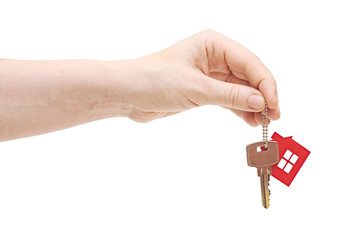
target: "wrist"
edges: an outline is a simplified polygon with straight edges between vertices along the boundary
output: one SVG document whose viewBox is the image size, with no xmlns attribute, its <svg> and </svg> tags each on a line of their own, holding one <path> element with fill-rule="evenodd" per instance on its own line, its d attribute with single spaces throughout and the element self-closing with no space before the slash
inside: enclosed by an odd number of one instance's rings
<svg viewBox="0 0 354 240">
<path fill-rule="evenodd" d="M 104 84 L 103 90 L 97 102 L 93 108 L 94 112 L 104 118 L 117 117 L 129 117 L 134 108 L 133 94 L 134 84 L 134 77 L 137 73 L 138 69 L 133 67 L 135 64 L 135 60 L 120 60 L 118 61 L 104 61 L 100 62 L 103 69 L 103 73 L 102 80 Z"/>
</svg>

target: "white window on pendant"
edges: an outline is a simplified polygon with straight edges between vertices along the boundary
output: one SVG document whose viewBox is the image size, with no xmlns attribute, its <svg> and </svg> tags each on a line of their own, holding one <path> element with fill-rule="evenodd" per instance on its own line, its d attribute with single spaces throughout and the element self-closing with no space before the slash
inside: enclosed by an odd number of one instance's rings
<svg viewBox="0 0 354 240">
<path fill-rule="evenodd" d="M 293 167 L 294 166 L 290 163 L 288 163 L 284 169 L 285 172 L 288 173 L 290 172 Z"/>
<path fill-rule="evenodd" d="M 289 160 L 292 154 L 293 153 L 289 150 L 287 150 L 283 156 L 286 160 Z"/>
<path fill-rule="evenodd" d="M 291 163 L 295 164 L 298 159 L 298 156 L 294 154 L 293 154 L 290 160 Z"/>
<path fill-rule="evenodd" d="M 282 159 L 281 159 L 278 164 L 277 166 L 282 169 L 283 169 L 287 162 L 286 160 Z"/>
</svg>

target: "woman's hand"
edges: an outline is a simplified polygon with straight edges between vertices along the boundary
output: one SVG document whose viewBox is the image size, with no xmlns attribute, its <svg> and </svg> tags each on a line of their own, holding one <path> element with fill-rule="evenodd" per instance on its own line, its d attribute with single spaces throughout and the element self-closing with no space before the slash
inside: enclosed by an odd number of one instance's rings
<svg viewBox="0 0 354 240">
<path fill-rule="evenodd" d="M 212 30 L 207 30 L 181 41 L 168 49 L 132 61 L 129 65 L 132 77 L 123 81 L 130 81 L 124 85 L 129 85 L 129 94 L 124 97 L 125 103 L 132 104 L 132 109 L 128 117 L 139 122 L 146 122 L 154 119 L 171 115 L 195 107 L 209 104 L 222 106 L 229 109 L 245 120 L 249 125 L 256 126 L 261 123 L 261 112 L 265 107 L 265 99 L 268 105 L 268 117 L 273 120 L 279 119 L 280 115 L 276 85 L 274 78 L 270 72 L 254 54 L 238 43 Z"/>
</svg>

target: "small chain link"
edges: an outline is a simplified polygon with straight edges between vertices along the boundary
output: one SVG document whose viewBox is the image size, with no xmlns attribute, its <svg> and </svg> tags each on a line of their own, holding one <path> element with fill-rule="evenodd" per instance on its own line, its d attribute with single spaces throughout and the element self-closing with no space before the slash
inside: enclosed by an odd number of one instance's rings
<svg viewBox="0 0 354 240">
<path fill-rule="evenodd" d="M 268 112 L 268 107 L 266 102 L 265 104 L 265 108 L 262 112 L 262 120 L 263 136 L 263 140 L 265 149 L 268 149 L 268 126 L 269 124 L 267 116 Z"/>
</svg>

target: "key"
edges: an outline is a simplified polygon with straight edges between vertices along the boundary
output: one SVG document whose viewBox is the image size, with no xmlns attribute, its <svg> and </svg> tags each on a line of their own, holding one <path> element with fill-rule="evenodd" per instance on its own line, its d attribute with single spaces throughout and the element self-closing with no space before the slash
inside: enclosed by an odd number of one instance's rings
<svg viewBox="0 0 354 240">
<path fill-rule="evenodd" d="M 247 155 L 247 162 L 249 166 L 257 168 L 257 172 L 260 179 L 261 187 L 262 205 L 267 209 L 269 206 L 269 195 L 270 197 L 269 184 L 270 178 L 272 165 L 279 163 L 279 154 L 278 143 L 274 141 L 268 141 L 268 147 L 266 150 L 264 147 L 264 142 L 258 142 L 251 144 L 246 147 Z"/>
</svg>

